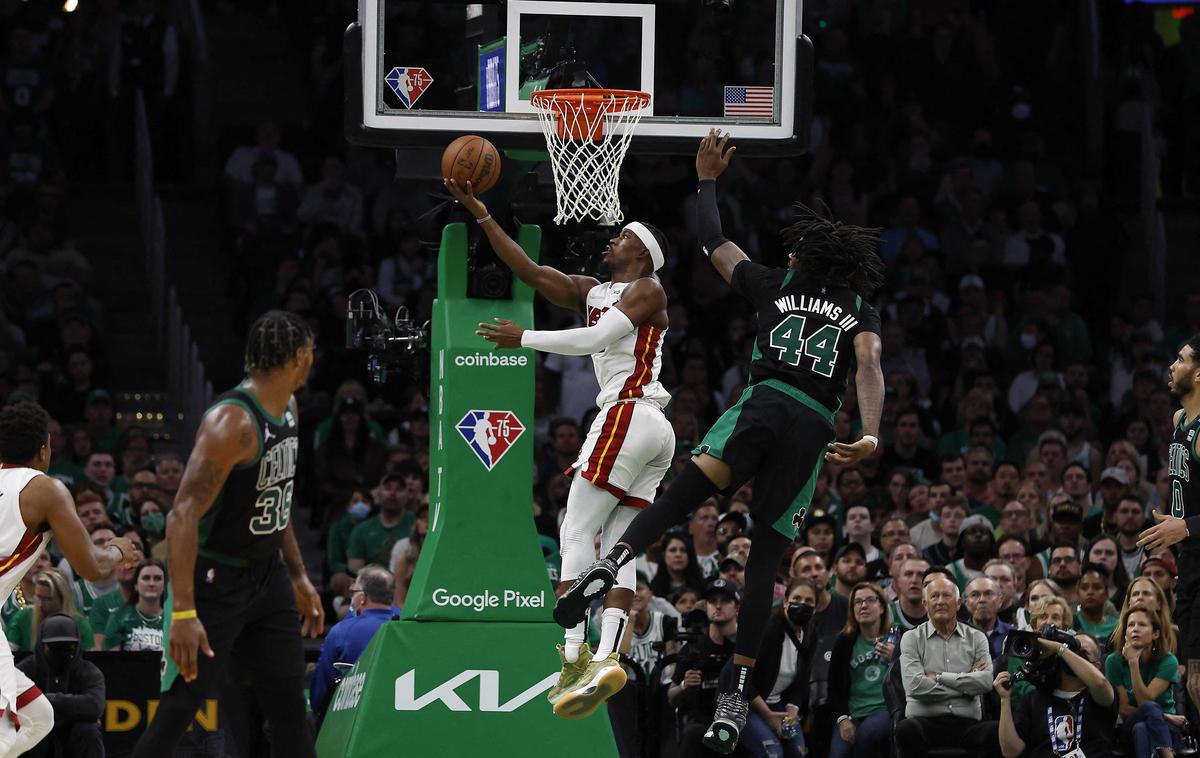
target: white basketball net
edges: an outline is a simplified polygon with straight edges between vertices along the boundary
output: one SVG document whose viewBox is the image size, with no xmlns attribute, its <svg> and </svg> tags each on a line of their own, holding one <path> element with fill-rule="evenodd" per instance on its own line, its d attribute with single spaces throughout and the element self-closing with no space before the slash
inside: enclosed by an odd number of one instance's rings
<svg viewBox="0 0 1200 758">
<path fill-rule="evenodd" d="M 623 219 L 618 192 L 620 169 L 633 133 L 649 101 L 649 94 L 617 91 L 598 98 L 595 91 L 581 90 L 549 90 L 534 93 L 530 102 L 538 111 L 551 160 L 556 192 L 557 213 L 553 221 L 560 225 L 589 218 L 604 224 L 617 224 Z M 572 135 L 594 135 L 580 138 Z"/>
</svg>

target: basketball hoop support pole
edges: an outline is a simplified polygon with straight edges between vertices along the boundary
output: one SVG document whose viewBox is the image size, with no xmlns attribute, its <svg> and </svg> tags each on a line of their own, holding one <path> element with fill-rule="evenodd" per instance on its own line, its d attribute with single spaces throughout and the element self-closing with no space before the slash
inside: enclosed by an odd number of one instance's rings
<svg viewBox="0 0 1200 758">
<path fill-rule="evenodd" d="M 478 324 L 500 316 L 532 328 L 532 288 L 517 280 L 510 300 L 486 300 L 467 297 L 467 228 L 460 222 L 444 227 L 438 261 L 438 296 L 433 306 L 430 393 L 429 531 L 420 554 L 400 620 L 384 623 L 334 694 L 316 745 L 320 758 L 363 758 L 394 754 L 400 744 L 413 755 L 465 758 L 481 755 L 528 755 L 535 745 L 571 745 L 572 757 L 615 758 L 617 754 L 606 708 L 581 722 L 556 718 L 544 696 L 557 678 L 559 663 L 554 646 L 562 640 L 562 630 L 550 619 L 555 595 L 530 511 L 534 437 L 534 353 L 530 350 L 493 350 L 491 344 L 474 334 Z M 536 262 L 541 238 L 540 227 L 520 226 L 515 239 Z"/>
</svg>

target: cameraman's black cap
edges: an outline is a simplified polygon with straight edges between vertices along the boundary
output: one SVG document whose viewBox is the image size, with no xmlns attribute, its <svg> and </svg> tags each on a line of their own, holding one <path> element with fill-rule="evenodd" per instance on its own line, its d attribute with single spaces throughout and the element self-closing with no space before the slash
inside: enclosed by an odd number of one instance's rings
<svg viewBox="0 0 1200 758">
<path fill-rule="evenodd" d="M 710 581 L 705 588 L 703 596 L 705 600 L 715 594 L 724 594 L 740 604 L 741 600 L 740 592 L 737 585 L 722 578 L 718 577 Z"/>
</svg>

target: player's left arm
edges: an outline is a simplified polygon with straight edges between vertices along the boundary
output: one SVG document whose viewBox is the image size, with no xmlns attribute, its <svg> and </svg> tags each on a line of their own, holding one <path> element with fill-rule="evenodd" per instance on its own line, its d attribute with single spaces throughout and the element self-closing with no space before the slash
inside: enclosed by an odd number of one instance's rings
<svg viewBox="0 0 1200 758">
<path fill-rule="evenodd" d="M 658 280 L 651 277 L 643 277 L 633 282 L 625 290 L 616 306 L 605 311 L 594 325 L 562 330 L 528 330 L 509 320 L 496 318 L 497 324 L 480 323 L 476 334 L 495 344 L 496 348 L 514 349 L 520 347 L 532 348 L 540 351 L 565 355 L 589 355 L 599 352 L 636 329 L 639 325 L 652 322 L 658 314 L 665 314 L 667 303 L 666 294 Z"/>
<path fill-rule="evenodd" d="M 297 608 L 302 620 L 302 635 L 316 638 L 324 632 L 324 612 L 320 597 L 310 580 L 295 535 L 290 517 L 284 532 L 282 542 L 282 553 L 292 585 Z M 299 421 L 298 409 L 294 398 L 289 401 L 289 406 L 298 425 Z"/>
<path fill-rule="evenodd" d="M 884 379 L 881 367 L 881 341 L 878 334 L 864 330 L 855 336 L 853 341 L 857 363 L 856 382 L 857 395 L 862 426 L 862 438 L 851 444 L 832 442 L 825 459 L 842 466 L 855 463 L 872 455 L 878 445 L 878 436 L 885 391 Z"/>
</svg>

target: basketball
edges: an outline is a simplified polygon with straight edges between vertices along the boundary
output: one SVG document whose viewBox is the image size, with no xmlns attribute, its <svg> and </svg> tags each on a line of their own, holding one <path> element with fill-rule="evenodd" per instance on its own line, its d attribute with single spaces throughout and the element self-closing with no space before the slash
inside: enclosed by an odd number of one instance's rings
<svg viewBox="0 0 1200 758">
<path fill-rule="evenodd" d="M 501 163 L 498 151 L 491 142 L 477 135 L 464 135 L 454 140 L 445 150 L 441 159 L 441 167 L 443 176 L 448 179 L 453 179 L 465 192 L 467 180 L 471 182 L 474 193 L 478 195 L 491 189 L 498 181 L 501 171 Z"/>
</svg>

